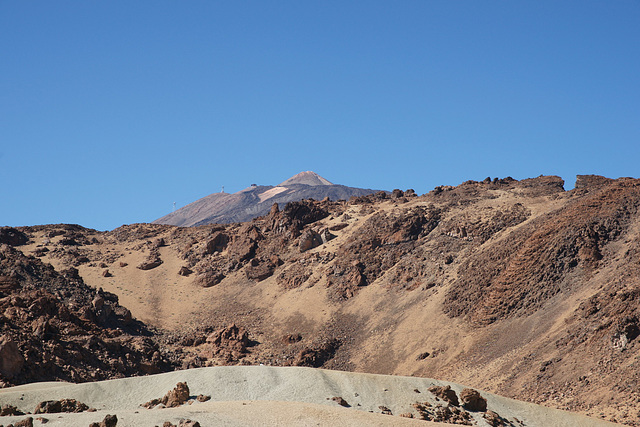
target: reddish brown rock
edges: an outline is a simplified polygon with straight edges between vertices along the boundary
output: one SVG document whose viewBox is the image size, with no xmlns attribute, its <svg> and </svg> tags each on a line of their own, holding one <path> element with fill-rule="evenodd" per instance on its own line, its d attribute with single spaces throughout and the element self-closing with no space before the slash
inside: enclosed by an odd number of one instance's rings
<svg viewBox="0 0 640 427">
<path fill-rule="evenodd" d="M 225 328 L 220 329 L 212 333 L 206 338 L 206 342 L 215 346 L 216 348 L 216 352 L 220 352 L 222 350 L 234 352 L 239 354 L 246 353 L 250 341 L 246 329 L 239 327 L 233 324 Z"/>
<path fill-rule="evenodd" d="M 387 415 L 393 415 L 392 411 L 388 408 L 388 407 L 380 405 L 379 408 L 382 414 Z"/>
<path fill-rule="evenodd" d="M 300 334 L 296 333 L 297 334 L 291 334 L 285 335 L 282 339 L 282 341 L 286 344 L 293 344 L 302 340 L 302 336 Z"/>
<path fill-rule="evenodd" d="M 12 424 L 13 426 L 14 427 L 33 427 L 33 418 L 31 417 L 29 417 L 19 421 Z"/>
<path fill-rule="evenodd" d="M 458 397 L 455 391 L 448 385 L 444 386 L 433 386 L 428 389 L 431 393 L 443 400 L 455 406 L 459 405 Z"/>
<path fill-rule="evenodd" d="M 206 244 L 204 254 L 212 254 L 216 252 L 221 252 L 225 250 L 230 240 L 228 235 L 224 232 L 216 231 L 212 237 Z"/>
<path fill-rule="evenodd" d="M 185 403 L 189 398 L 189 389 L 186 382 L 179 382 L 174 389 L 170 391 L 163 397 L 162 402 L 165 406 L 170 408 L 179 406 Z"/>
<path fill-rule="evenodd" d="M 0 409 L 0 416 L 15 416 L 24 415 L 23 411 L 18 410 L 17 407 L 8 404 L 4 404 Z"/>
<path fill-rule="evenodd" d="M 163 263 L 158 253 L 154 252 L 152 252 L 145 261 L 144 261 L 137 266 L 138 269 L 143 270 L 150 270 L 157 267 Z"/>
<path fill-rule="evenodd" d="M 412 405 L 418 414 L 419 419 L 441 423 L 465 425 L 473 425 L 471 415 L 466 411 L 455 406 L 447 405 L 445 406 L 440 404 L 433 406 L 427 402 L 422 403 L 416 403 Z"/>
<path fill-rule="evenodd" d="M 330 399 L 335 402 L 341 406 L 346 407 L 351 407 L 345 399 L 339 396 L 335 396 Z"/>
<path fill-rule="evenodd" d="M 305 252 L 311 249 L 323 244 L 322 237 L 318 233 L 310 229 L 306 229 L 302 234 L 300 238 L 298 243 L 300 252 Z"/>
<path fill-rule="evenodd" d="M 115 414 L 113 415 L 107 414 L 103 420 L 99 423 L 95 422 L 91 423 L 89 427 L 116 427 L 117 425 L 118 420 L 116 415 Z"/>
<path fill-rule="evenodd" d="M 221 282 L 225 276 L 220 272 L 213 270 L 209 270 L 205 272 L 198 275 L 195 280 L 194 283 L 202 287 L 206 288 L 214 286 Z"/>
<path fill-rule="evenodd" d="M 178 274 L 182 276 L 189 276 L 191 273 L 192 275 L 192 270 L 191 270 L 187 267 L 186 266 L 182 266 L 179 271 Z"/>
<path fill-rule="evenodd" d="M 11 227 L 0 227 L 0 244 L 7 244 L 13 246 L 17 246 L 26 244 L 28 242 L 28 238 L 23 232 Z"/>
<path fill-rule="evenodd" d="M 171 421 L 166 421 L 163 423 L 163 427 L 200 427 L 200 423 L 199 422 L 188 419 L 181 419 L 178 425 L 176 425 L 170 422 Z"/>
<path fill-rule="evenodd" d="M 256 258 L 252 259 L 249 264 L 245 269 L 245 273 L 248 279 L 257 281 L 261 281 L 273 275 L 276 268 L 278 264 L 276 263 L 280 260 L 276 257 L 274 258 L 278 260 L 275 263 L 272 259 Z"/>
<path fill-rule="evenodd" d="M 7 336 L 0 336 L 0 375 L 1 375 L 7 378 L 12 378 L 20 373 L 25 362 L 25 360 L 20 351 L 16 343 Z"/>
<path fill-rule="evenodd" d="M 311 347 L 307 347 L 300 352 L 295 359 L 294 365 L 297 366 L 320 367 L 334 356 L 340 345 L 340 343 L 337 339 L 333 339 L 324 342 L 316 346 Z"/>
<path fill-rule="evenodd" d="M 470 411 L 479 412 L 485 412 L 487 409 L 487 403 L 486 399 L 482 397 L 478 391 L 468 388 L 466 388 L 461 391 L 460 396 L 460 400 L 464 408 Z"/>
<path fill-rule="evenodd" d="M 483 416 L 483 417 L 491 427 L 503 427 L 512 426 L 513 424 L 507 421 L 494 411 L 488 410 Z"/>
<path fill-rule="evenodd" d="M 8 276 L 0 276 L 0 295 L 4 294 L 8 294 L 15 290 L 19 287 L 18 281 L 16 278 Z"/>
<path fill-rule="evenodd" d="M 183 404 L 188 401 L 189 397 L 189 388 L 186 382 L 178 382 L 175 388 L 169 391 L 165 396 L 160 399 L 153 399 L 150 401 L 143 404 L 142 406 L 146 408 L 151 409 L 159 404 L 163 404 L 165 407 L 170 408 L 179 406 Z"/>
<path fill-rule="evenodd" d="M 33 413 L 35 414 L 50 413 L 60 413 L 64 412 L 73 413 L 83 412 L 89 409 L 87 405 L 74 399 L 64 399 L 56 401 L 44 401 L 39 403 L 35 409 Z"/>
</svg>

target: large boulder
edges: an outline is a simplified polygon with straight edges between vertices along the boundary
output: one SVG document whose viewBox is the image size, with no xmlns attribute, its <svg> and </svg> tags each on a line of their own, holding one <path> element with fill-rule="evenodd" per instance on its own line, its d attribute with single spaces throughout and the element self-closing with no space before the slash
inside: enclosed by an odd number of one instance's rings
<svg viewBox="0 0 640 427">
<path fill-rule="evenodd" d="M 257 281 L 261 281 L 273 275 L 276 267 L 282 264 L 282 261 L 276 256 L 268 259 L 264 258 L 253 258 L 245 270 L 245 273 L 248 279 Z"/>
<path fill-rule="evenodd" d="M 77 413 L 86 411 L 90 408 L 87 405 L 74 399 L 64 399 L 56 401 L 46 401 L 40 402 L 34 410 L 34 414 L 55 413 L 60 413 L 64 412 L 71 413 Z"/>
<path fill-rule="evenodd" d="M 14 228 L 10 227 L 0 227 L 0 244 L 7 244 L 13 246 L 17 246 L 25 244 L 28 242 L 28 237 L 22 232 Z"/>
<path fill-rule="evenodd" d="M 455 406 L 459 406 L 459 401 L 455 391 L 448 385 L 444 386 L 433 386 L 429 388 L 429 391 L 437 397 Z"/>
<path fill-rule="evenodd" d="M 166 407 L 170 408 L 179 406 L 185 403 L 189 398 L 189 388 L 186 382 L 178 382 L 175 388 L 167 393 L 163 398 L 162 402 Z"/>
<path fill-rule="evenodd" d="M 480 412 L 485 412 L 487 409 L 487 400 L 481 396 L 479 392 L 473 389 L 466 388 L 461 391 L 460 395 L 460 399 L 463 407 L 469 411 Z"/>
<path fill-rule="evenodd" d="M 25 361 L 16 343 L 6 336 L 2 336 L 0 339 L 0 375 L 6 378 L 11 378 L 20 373 Z"/>
<path fill-rule="evenodd" d="M 163 263 L 158 252 L 154 251 L 152 251 L 147 258 L 147 259 L 138 265 L 137 268 L 141 270 L 150 270 L 157 267 Z"/>
<path fill-rule="evenodd" d="M 299 240 L 299 246 L 300 252 L 305 252 L 309 250 L 318 246 L 322 245 L 323 241 L 321 236 L 316 232 L 307 228 L 302 234 Z"/>
<path fill-rule="evenodd" d="M 224 274 L 216 270 L 208 270 L 196 276 L 194 283 L 204 288 L 208 288 L 216 285 L 222 281 L 225 277 Z"/>
<path fill-rule="evenodd" d="M 205 254 L 212 254 L 216 252 L 222 252 L 227 246 L 229 242 L 229 236 L 225 233 L 217 231 L 207 243 L 205 247 Z"/>
</svg>

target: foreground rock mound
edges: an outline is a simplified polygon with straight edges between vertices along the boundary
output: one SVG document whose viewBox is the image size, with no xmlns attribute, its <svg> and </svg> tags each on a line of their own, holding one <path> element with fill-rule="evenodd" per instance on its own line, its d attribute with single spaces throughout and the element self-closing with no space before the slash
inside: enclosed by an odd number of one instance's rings
<svg viewBox="0 0 640 427">
<path fill-rule="evenodd" d="M 162 408 L 172 408 L 180 406 L 186 403 L 190 404 L 195 401 L 200 402 L 205 402 L 210 400 L 211 396 L 200 394 L 194 399 L 190 399 L 189 388 L 186 382 L 178 382 L 175 388 L 166 393 L 162 398 L 153 399 L 141 405 L 141 406 L 151 410 L 159 405 Z"/>
<path fill-rule="evenodd" d="M 485 412 L 487 409 L 487 403 L 486 399 L 482 397 L 478 391 L 466 388 L 461 391 L 460 395 L 460 399 L 463 407 L 467 410 L 477 412 Z"/>
<path fill-rule="evenodd" d="M 64 399 L 56 401 L 45 401 L 38 404 L 33 413 L 36 414 L 52 413 L 71 412 L 76 413 L 85 411 L 89 409 L 87 405 L 74 399 Z"/>
<path fill-rule="evenodd" d="M 117 425 L 118 420 L 116 415 L 113 415 L 107 414 L 103 420 L 101 422 L 97 423 L 98 422 L 91 423 L 89 427 L 116 427 Z"/>
</svg>

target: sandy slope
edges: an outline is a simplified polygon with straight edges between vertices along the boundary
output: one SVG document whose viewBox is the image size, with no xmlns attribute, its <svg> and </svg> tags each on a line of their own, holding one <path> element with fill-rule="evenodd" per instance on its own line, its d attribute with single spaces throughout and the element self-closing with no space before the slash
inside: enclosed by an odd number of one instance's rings
<svg viewBox="0 0 640 427">
<path fill-rule="evenodd" d="M 380 414 L 380 406 L 386 406 L 396 415 L 413 412 L 411 403 L 429 401 L 435 404 L 435 397 L 427 390 L 431 385 L 449 385 L 459 393 L 464 386 L 456 384 L 421 378 L 352 373 L 299 367 L 235 366 L 202 368 L 156 375 L 80 384 L 52 383 L 31 384 L 0 390 L 0 403 L 14 405 L 24 411 L 31 411 L 43 400 L 73 398 L 99 410 L 94 413 L 66 414 L 45 414 L 49 426 L 85 426 L 92 422 L 102 420 L 106 414 L 117 414 L 119 421 L 118 426 L 144 426 L 161 425 L 165 421 L 176 423 L 183 417 L 198 421 L 204 426 L 293 425 L 297 426 L 324 425 L 346 426 L 369 425 L 389 426 L 396 425 L 439 425 L 418 420 Z M 489 408 L 516 425 L 535 426 L 603 426 L 612 424 L 578 415 L 509 399 L 488 393 L 481 392 L 487 399 Z M 211 401 L 169 409 L 143 409 L 140 404 L 163 395 L 180 381 L 187 381 L 192 396 L 204 394 L 213 396 Z M 342 408 L 330 398 L 340 396 L 350 404 L 352 408 Z M 0 423 L 7 424 L 26 417 L 0 417 Z M 487 425 L 478 412 L 472 415 L 479 426 Z"/>
</svg>

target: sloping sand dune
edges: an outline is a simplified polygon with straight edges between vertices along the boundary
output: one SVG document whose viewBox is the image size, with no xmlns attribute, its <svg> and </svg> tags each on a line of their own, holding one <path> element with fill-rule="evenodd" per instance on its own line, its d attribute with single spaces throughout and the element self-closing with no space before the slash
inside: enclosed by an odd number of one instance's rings
<svg viewBox="0 0 640 427">
<path fill-rule="evenodd" d="M 80 384 L 54 383 L 37 383 L 0 390 L 0 404 L 10 404 L 25 412 L 34 410 L 40 401 L 68 398 L 76 399 L 99 411 L 74 414 L 43 414 L 48 420 L 47 426 L 87 426 L 92 422 L 101 421 L 106 414 L 117 414 L 119 426 L 155 426 L 167 421 L 177 424 L 184 417 L 200 422 L 201 426 L 302 426 L 321 425 L 344 426 L 373 425 L 381 426 L 420 425 L 424 426 L 440 424 L 399 417 L 403 413 L 417 413 L 411 405 L 416 402 L 438 403 L 428 389 L 433 385 L 450 385 L 459 394 L 464 387 L 457 384 L 421 378 L 366 374 L 297 367 L 235 366 L 202 368 L 149 376 Z M 575 414 L 543 407 L 482 392 L 488 403 L 488 408 L 518 426 L 604 426 L 613 424 Z M 152 399 L 161 397 L 175 386 L 177 382 L 187 382 L 192 396 L 202 394 L 211 396 L 211 401 L 167 409 L 145 409 L 139 405 Z M 0 423 L 5 425 L 25 418 L 25 416 L 0 417 Z M 478 426 L 488 425 L 482 417 L 482 413 L 471 413 Z M 351 406 L 347 408 L 338 405 L 331 397 L 341 397 Z M 395 416 L 381 414 L 381 406 L 390 409 Z"/>
</svg>

